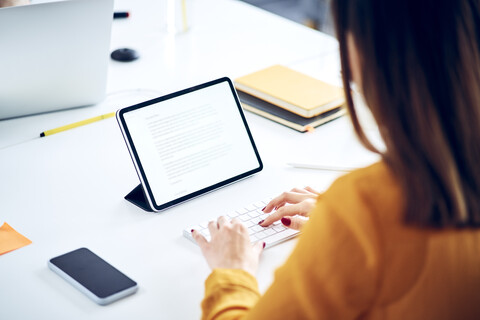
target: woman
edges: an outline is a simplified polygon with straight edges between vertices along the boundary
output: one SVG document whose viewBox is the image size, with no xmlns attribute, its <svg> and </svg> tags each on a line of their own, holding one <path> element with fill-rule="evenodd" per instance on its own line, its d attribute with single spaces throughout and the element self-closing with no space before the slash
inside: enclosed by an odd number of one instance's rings
<svg viewBox="0 0 480 320">
<path fill-rule="evenodd" d="M 206 282 L 206 295 L 202 305 L 205 319 L 243 318 L 262 319 L 480 319 L 480 0 L 450 1 L 418 0 L 333 0 L 332 7 L 339 41 L 346 99 L 354 127 L 361 141 L 368 149 L 378 152 L 367 139 L 358 120 L 351 94 L 350 81 L 354 82 L 362 93 L 378 125 L 386 146 L 379 163 L 341 177 L 323 194 L 317 196 L 312 190 L 292 190 L 272 200 L 263 211 L 279 209 L 263 222 L 263 227 L 281 218 L 284 224 L 299 228 L 300 220 L 295 215 L 309 215 L 295 250 L 285 264 L 276 273 L 275 281 L 261 298 L 254 277 L 262 244 L 250 246 L 245 228 L 236 221 L 230 222 L 221 217 L 218 222 L 210 224 L 212 239 L 208 243 L 197 231 L 192 232 L 213 271 Z"/>
</svg>

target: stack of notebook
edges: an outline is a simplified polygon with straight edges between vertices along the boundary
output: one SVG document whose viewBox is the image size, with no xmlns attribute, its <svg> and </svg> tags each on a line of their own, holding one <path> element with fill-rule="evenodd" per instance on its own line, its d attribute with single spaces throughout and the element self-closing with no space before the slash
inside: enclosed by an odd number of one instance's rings
<svg viewBox="0 0 480 320">
<path fill-rule="evenodd" d="M 326 83 L 281 65 L 276 65 L 239 78 L 235 80 L 235 85 L 244 109 L 292 128 L 301 132 L 309 131 L 310 129 L 337 118 L 345 114 L 343 89 Z"/>
</svg>

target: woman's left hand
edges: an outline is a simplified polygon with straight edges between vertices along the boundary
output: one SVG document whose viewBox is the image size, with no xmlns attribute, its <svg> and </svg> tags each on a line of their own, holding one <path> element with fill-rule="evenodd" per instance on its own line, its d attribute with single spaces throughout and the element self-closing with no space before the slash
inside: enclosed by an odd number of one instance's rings
<svg viewBox="0 0 480 320">
<path fill-rule="evenodd" d="M 207 241 L 201 233 L 195 230 L 192 230 L 193 237 L 199 246 L 211 269 L 221 268 L 236 269 L 242 269 L 255 276 L 258 267 L 259 259 L 264 247 L 264 242 L 258 242 L 252 245 L 250 241 L 248 232 L 245 226 L 238 220 L 234 218 L 231 222 L 222 216 L 216 221 L 211 221 L 208 226 L 212 240 Z"/>
<path fill-rule="evenodd" d="M 277 210 L 271 214 L 259 223 L 261 226 L 266 227 L 270 225 L 276 221 L 281 220 L 283 225 L 299 231 L 308 220 L 308 216 L 315 204 L 320 193 L 309 186 L 304 188 L 295 188 L 288 192 L 285 192 L 270 201 L 262 211 L 269 214 L 273 210 Z"/>
</svg>

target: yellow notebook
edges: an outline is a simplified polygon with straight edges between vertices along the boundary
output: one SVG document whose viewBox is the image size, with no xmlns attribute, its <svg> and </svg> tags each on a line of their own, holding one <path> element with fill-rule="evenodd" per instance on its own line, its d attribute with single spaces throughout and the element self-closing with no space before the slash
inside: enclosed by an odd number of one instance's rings
<svg viewBox="0 0 480 320">
<path fill-rule="evenodd" d="M 344 96 L 342 88 L 328 84 L 322 81 L 281 65 L 275 65 L 268 68 L 246 75 L 235 80 L 235 85 L 237 89 L 306 118 L 310 118 L 338 107 L 344 103 Z"/>
</svg>

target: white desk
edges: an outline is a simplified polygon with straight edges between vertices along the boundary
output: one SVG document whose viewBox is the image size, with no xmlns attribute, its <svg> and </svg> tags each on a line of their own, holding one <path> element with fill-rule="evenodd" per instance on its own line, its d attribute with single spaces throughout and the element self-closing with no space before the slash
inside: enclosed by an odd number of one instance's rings
<svg viewBox="0 0 480 320">
<path fill-rule="evenodd" d="M 32 240 L 33 244 L 0 256 L 0 319 L 199 319 L 204 280 L 209 270 L 198 248 L 182 236 L 182 229 L 191 224 L 208 219 L 292 187 L 309 185 L 324 189 L 337 175 L 333 173 L 289 168 L 284 164 L 289 161 L 307 161 L 335 165 L 356 166 L 374 161 L 374 157 L 363 150 L 356 141 L 346 117 L 322 126 L 310 134 L 302 134 L 247 112 L 247 119 L 265 165 L 264 171 L 248 179 L 157 214 L 144 212 L 122 198 L 139 182 L 115 120 L 110 119 L 44 138 L 36 138 L 41 131 L 111 111 L 118 108 L 222 76 L 236 77 L 272 64 L 281 63 L 332 82 L 338 81 L 339 72 L 336 41 L 329 37 L 240 2 L 225 0 L 193 0 L 193 28 L 187 33 L 171 37 L 161 30 L 162 23 L 155 15 L 161 5 L 159 0 L 125 1 L 116 2 L 116 10 L 127 9 L 133 14 L 130 19 L 113 21 L 112 48 L 129 47 L 137 49 L 142 56 L 138 61 L 126 64 L 110 61 L 108 92 L 116 92 L 97 106 L 41 115 L 0 122 L 0 218 Z M 96 305 L 47 268 L 47 259 L 83 246 L 88 247 L 139 283 L 139 291 L 134 295 L 105 307 Z M 258 276 L 261 290 L 265 290 L 273 279 L 273 272 L 285 259 L 295 243 L 294 239 L 264 252 Z"/>
</svg>

